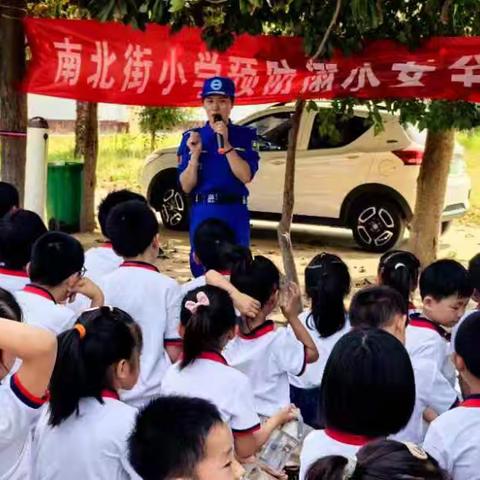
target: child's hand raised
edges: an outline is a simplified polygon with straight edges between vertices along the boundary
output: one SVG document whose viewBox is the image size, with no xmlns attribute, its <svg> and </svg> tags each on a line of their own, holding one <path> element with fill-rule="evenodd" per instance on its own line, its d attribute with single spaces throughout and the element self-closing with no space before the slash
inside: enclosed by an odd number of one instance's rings
<svg viewBox="0 0 480 480">
<path fill-rule="evenodd" d="M 255 318 L 260 311 L 260 302 L 247 295 L 242 293 L 239 291 L 235 291 L 231 293 L 231 297 L 235 307 L 238 309 L 243 316 L 251 318 Z"/>
<path fill-rule="evenodd" d="M 290 404 L 290 405 L 281 409 L 275 416 L 277 417 L 278 422 L 279 426 L 287 423 L 298 418 L 299 416 L 299 410 L 294 404 Z"/>
<path fill-rule="evenodd" d="M 70 296 L 75 295 L 79 293 L 84 295 L 91 300 L 91 307 L 98 307 L 103 306 L 104 302 L 104 296 L 102 291 L 93 281 L 86 277 L 82 277 L 70 291 Z"/>
<path fill-rule="evenodd" d="M 299 287 L 293 282 L 289 282 L 285 289 L 283 293 L 283 298 L 281 303 L 281 307 L 283 315 L 284 315 L 288 321 L 292 318 L 297 318 L 302 309 L 301 302 L 301 291 Z"/>
</svg>

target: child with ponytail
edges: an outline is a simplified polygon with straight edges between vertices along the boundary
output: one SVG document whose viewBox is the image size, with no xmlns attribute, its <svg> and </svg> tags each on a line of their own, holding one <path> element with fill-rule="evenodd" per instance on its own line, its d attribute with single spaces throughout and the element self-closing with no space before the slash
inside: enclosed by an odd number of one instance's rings
<svg viewBox="0 0 480 480">
<path fill-rule="evenodd" d="M 315 428 L 322 428 L 323 424 L 320 408 L 320 386 L 326 364 L 332 350 L 339 339 L 350 330 L 350 326 L 344 303 L 345 298 L 349 294 L 351 286 L 351 279 L 347 265 L 337 256 L 329 253 L 321 253 L 313 258 L 305 269 L 305 283 L 306 293 L 311 301 L 311 307 L 303 312 L 299 318 L 313 340 L 320 356 L 317 361 L 307 366 L 304 373 L 299 377 L 290 376 L 290 389 L 291 401 L 300 409 L 305 422 Z"/>
<path fill-rule="evenodd" d="M 229 365 L 221 353 L 227 343 L 235 336 L 236 317 L 232 300 L 227 292 L 211 285 L 194 289 L 187 294 L 182 303 L 180 331 L 183 338 L 183 358 L 169 368 L 162 382 L 162 395 L 181 395 L 201 398 L 211 401 L 218 409 L 224 421 L 229 424 L 233 432 L 236 454 L 241 458 L 246 458 L 257 452 L 276 428 L 294 418 L 294 410 L 290 406 L 281 410 L 260 426 L 260 421 L 255 409 L 252 387 L 247 377 L 242 373 Z"/>
<path fill-rule="evenodd" d="M 378 271 L 378 283 L 392 288 L 400 293 L 408 305 L 409 316 L 417 311 L 412 298 L 418 286 L 419 276 L 421 268 L 420 262 L 414 254 L 406 251 L 398 250 L 393 250 L 382 255 L 379 262 Z"/>
<path fill-rule="evenodd" d="M 55 361 L 57 349 L 57 342 L 55 336 L 46 330 L 21 323 L 22 315 L 19 305 L 11 294 L 0 288 L 0 380 L 4 380 L 10 372 L 17 357 L 22 363 L 17 372 L 0 386 L 0 407 L 1 411 L 0 432 L 0 479 L 31 479 L 31 440 L 30 431 L 35 425 L 41 413 L 41 406 L 46 402 L 46 392 Z"/>
<path fill-rule="evenodd" d="M 50 385 L 50 409 L 39 423 L 35 437 L 34 460 L 34 480 L 51 479 L 111 480 L 137 478 L 128 461 L 127 442 L 134 425 L 137 410 L 119 401 L 119 390 L 130 390 L 137 381 L 139 373 L 139 359 L 142 342 L 141 332 L 138 326 L 128 314 L 117 308 L 105 306 L 82 313 L 75 327 L 60 334 L 58 356 Z"/>
</svg>

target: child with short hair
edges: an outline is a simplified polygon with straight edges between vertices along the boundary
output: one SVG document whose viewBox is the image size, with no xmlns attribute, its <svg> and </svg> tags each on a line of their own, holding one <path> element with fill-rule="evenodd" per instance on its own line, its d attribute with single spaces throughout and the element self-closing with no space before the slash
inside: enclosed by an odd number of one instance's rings
<svg viewBox="0 0 480 480">
<path fill-rule="evenodd" d="M 31 260 L 28 267 L 30 282 L 23 289 L 16 292 L 15 296 L 22 308 L 26 323 L 38 326 L 59 334 L 73 326 L 75 314 L 64 304 L 77 294 L 82 294 L 90 299 L 92 307 L 103 305 L 103 295 L 100 289 L 89 279 L 83 278 L 84 270 L 84 252 L 81 243 L 70 235 L 60 232 L 47 232 L 38 239 L 33 246 Z"/>
<path fill-rule="evenodd" d="M 454 260 L 446 259 L 434 262 L 423 271 L 420 277 L 420 292 L 422 300 L 422 312 L 411 316 L 406 333 L 406 347 L 410 355 L 433 360 L 445 377 L 454 386 L 456 377 L 455 370 L 450 358 L 450 333 L 447 329 L 454 327 L 463 315 L 473 290 L 468 272 L 461 264 Z"/>
<path fill-rule="evenodd" d="M 19 207 L 19 194 L 17 188 L 13 185 L 7 182 L 0 181 L 0 219 L 5 215 Z"/>
<path fill-rule="evenodd" d="M 140 376 L 136 386 L 128 392 L 122 392 L 122 400 L 134 406 L 141 406 L 160 394 L 160 386 L 164 375 L 170 364 L 177 359 L 181 351 L 181 340 L 178 333 L 180 288 L 175 280 L 161 273 L 155 265 L 159 249 L 158 222 L 153 210 L 143 202 L 132 200 L 120 204 L 113 208 L 107 220 L 107 231 L 111 239 L 114 251 L 124 259 L 119 268 L 102 278 L 100 282 L 107 304 L 115 306 L 129 313 L 139 323 L 144 335 L 144 346 L 141 362 Z"/>
<path fill-rule="evenodd" d="M 50 398 L 49 409 L 39 423 L 35 435 L 33 480 L 58 479 L 107 480 L 136 478 L 128 459 L 127 441 L 134 425 L 137 410 L 119 401 L 119 390 L 132 388 L 137 382 L 142 341 L 140 328 L 128 314 L 116 308 L 105 306 L 86 311 L 80 316 L 76 325 L 59 336 L 59 352 L 50 384 Z"/>
<path fill-rule="evenodd" d="M 46 401 L 46 394 L 57 352 L 57 341 L 54 335 L 47 331 L 21 323 L 21 309 L 11 293 L 0 288 L 0 379 L 4 380 L 10 372 L 17 358 L 21 363 L 19 370 L 0 386 L 0 405 L 2 420 L 0 424 L 0 478 L 9 479 L 31 479 L 31 432 L 41 413 L 41 407 Z"/>
<path fill-rule="evenodd" d="M 35 241 L 47 231 L 42 219 L 34 212 L 21 209 L 17 209 L 5 215 L 0 221 L 0 287 L 8 290 L 14 292 L 23 288 L 29 281 L 28 274 L 26 270 L 31 257 L 32 248 Z"/>
<path fill-rule="evenodd" d="M 305 269 L 305 283 L 306 295 L 311 299 L 311 307 L 303 312 L 299 318 L 313 340 L 319 353 L 319 359 L 315 362 L 306 366 L 305 372 L 299 377 L 289 376 L 291 401 L 300 409 L 304 422 L 316 429 L 322 428 L 321 412 L 319 408 L 320 396 L 320 387 L 326 363 L 331 352 L 337 341 L 351 329 L 344 303 L 346 296 L 350 293 L 351 279 L 347 265 L 336 255 L 323 252 L 312 259 Z"/>
<path fill-rule="evenodd" d="M 415 385 L 413 369 L 408 354 L 400 341 L 387 332 L 377 329 L 355 329 L 341 337 L 335 346 L 327 362 L 322 382 L 322 411 L 324 412 L 325 430 L 314 430 L 305 439 L 300 458 L 300 480 L 304 480 L 307 472 L 312 464 L 320 458 L 329 455 L 353 456 L 362 446 L 376 439 L 388 436 L 396 433 L 406 426 L 414 409 L 415 399 Z"/>
<path fill-rule="evenodd" d="M 408 441 L 418 444 L 422 444 L 426 432 L 423 421 L 425 417 L 430 421 L 437 416 L 451 408 L 457 402 L 457 394 L 455 390 L 439 371 L 434 361 L 423 358 L 411 357 L 415 378 L 415 386 L 416 392 L 415 407 L 409 422 L 406 427 L 391 437 L 401 441 Z M 405 332 L 407 324 L 407 302 L 398 291 L 386 286 L 371 286 L 357 292 L 352 299 L 350 307 L 350 320 L 353 328 L 377 328 L 388 331 L 405 345 Z"/>
<path fill-rule="evenodd" d="M 284 328 L 275 328 L 274 322 L 267 318 L 278 305 L 280 289 L 280 274 L 278 268 L 266 257 L 256 256 L 252 261 L 237 265 L 232 269 L 231 284 L 240 291 L 260 301 L 261 309 L 255 318 L 242 317 L 239 327 L 239 334 L 226 346 L 224 354 L 229 364 L 242 372 L 248 377 L 253 388 L 256 410 L 259 415 L 269 417 L 282 408 L 290 405 L 289 375 L 300 375 L 304 372 L 306 365 L 318 360 L 318 352 L 312 339 L 298 317 L 301 294 L 299 288 L 291 283 L 287 292 L 288 297 L 282 308 L 292 332 Z"/>
<path fill-rule="evenodd" d="M 200 398 L 173 396 L 155 398 L 137 417 L 135 428 L 129 440 L 130 462 L 143 480 L 194 478 L 198 480 L 240 480 L 243 474 L 243 469 L 234 457 L 234 446 L 232 434 L 227 424 L 223 421 L 219 411 L 211 402 Z"/>
<path fill-rule="evenodd" d="M 416 313 L 417 310 L 413 302 L 413 296 L 417 288 L 421 266 L 420 262 L 416 256 L 410 252 L 399 250 L 394 250 L 385 253 L 381 256 L 378 267 L 378 283 L 382 285 L 387 285 L 398 291 L 402 296 L 408 305 L 410 315 Z"/>
<path fill-rule="evenodd" d="M 219 410 L 224 421 L 229 424 L 233 431 L 236 453 L 241 458 L 247 458 L 259 450 L 276 428 L 295 417 L 291 407 L 284 408 L 260 426 L 260 420 L 255 409 L 253 392 L 248 377 L 236 369 L 230 366 L 221 353 L 228 341 L 235 337 L 236 317 L 232 301 L 227 292 L 212 286 L 204 286 L 189 292 L 183 301 L 181 315 L 181 330 L 183 338 L 183 355 L 181 361 L 170 367 L 162 381 L 162 394 L 167 395 L 175 394 L 203 398 L 215 404 Z"/>
<path fill-rule="evenodd" d="M 405 443 L 389 440 L 379 440 L 363 446 L 353 457 L 333 455 L 322 458 L 312 465 L 306 476 L 306 480 L 346 480 L 350 479 L 361 480 L 398 480 L 402 479 L 435 480 L 448 480 L 448 476 L 439 466 L 437 461 L 431 457 L 420 447 L 411 443 Z"/>
<path fill-rule="evenodd" d="M 85 260 L 86 276 L 96 282 L 105 275 L 113 271 L 120 266 L 123 260 L 113 249 L 107 229 L 107 220 L 110 213 L 114 207 L 126 201 L 136 200 L 146 204 L 147 202 L 144 196 L 126 189 L 111 192 L 104 197 L 98 208 L 98 222 L 105 241 L 100 246 L 91 248 L 85 252 Z"/>
<path fill-rule="evenodd" d="M 474 312 L 465 319 L 458 330 L 455 341 L 454 363 L 462 379 L 464 399 L 459 406 L 441 415 L 431 424 L 426 436 L 424 446 L 425 450 L 438 460 L 439 464 L 448 471 L 454 480 L 472 480 L 478 478 L 480 470 L 480 333 L 480 312 Z"/>
</svg>

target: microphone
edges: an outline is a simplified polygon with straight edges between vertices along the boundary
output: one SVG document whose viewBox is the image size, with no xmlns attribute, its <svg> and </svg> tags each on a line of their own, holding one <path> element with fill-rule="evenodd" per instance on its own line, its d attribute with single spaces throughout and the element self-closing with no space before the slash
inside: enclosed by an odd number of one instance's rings
<svg viewBox="0 0 480 480">
<path fill-rule="evenodd" d="M 216 133 L 217 151 L 220 154 L 224 154 L 225 150 L 224 145 L 224 139 L 222 134 Z M 221 115 L 217 113 L 213 115 L 213 120 L 214 122 L 223 121 L 223 119 Z"/>
</svg>

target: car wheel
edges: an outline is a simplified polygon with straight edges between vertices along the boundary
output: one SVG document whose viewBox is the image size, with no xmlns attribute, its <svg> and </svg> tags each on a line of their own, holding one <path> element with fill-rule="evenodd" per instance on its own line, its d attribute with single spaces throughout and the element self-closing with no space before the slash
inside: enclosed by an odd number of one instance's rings
<svg viewBox="0 0 480 480">
<path fill-rule="evenodd" d="M 357 204 L 350 219 L 354 239 L 361 248 L 367 251 L 381 253 L 393 248 L 403 239 L 406 222 L 399 207 L 394 203 L 384 199 L 378 199 L 372 198 L 367 200 L 361 198 Z"/>
<path fill-rule="evenodd" d="M 172 175 L 165 179 L 156 182 L 156 186 L 152 189 L 151 200 L 151 204 L 160 214 L 164 226 L 168 229 L 180 231 L 188 230 L 189 220 L 189 209 L 187 197 L 178 184 L 176 175 Z"/>
</svg>

